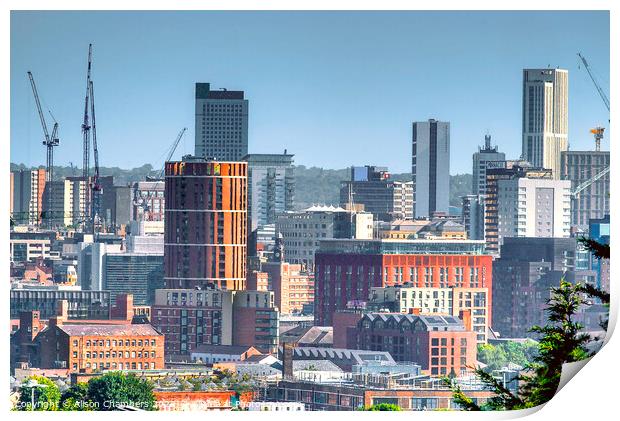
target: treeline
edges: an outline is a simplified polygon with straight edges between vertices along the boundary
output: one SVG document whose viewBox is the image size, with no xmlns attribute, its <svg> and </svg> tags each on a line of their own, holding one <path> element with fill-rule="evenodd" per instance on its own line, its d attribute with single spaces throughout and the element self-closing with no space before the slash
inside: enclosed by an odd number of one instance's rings
<svg viewBox="0 0 620 421">
<path fill-rule="evenodd" d="M 339 194 L 341 182 L 350 179 L 350 168 L 340 169 L 325 169 L 317 167 L 307 167 L 303 165 L 296 165 L 295 170 L 296 179 L 295 208 L 302 209 L 315 204 L 330 204 L 337 205 L 340 200 Z M 143 180 L 148 176 L 158 176 L 161 169 L 153 168 L 152 164 L 146 164 L 139 167 L 130 169 L 122 169 L 118 167 L 100 167 L 100 176 L 114 176 L 116 185 L 124 185 Z M 461 196 L 471 193 L 472 179 L 471 173 L 450 176 L 450 206 L 461 206 Z M 66 166 L 54 166 L 54 179 L 60 179 L 65 177 L 81 175 L 81 168 Z M 391 174 L 391 178 L 397 181 L 411 181 L 411 173 Z M 11 163 L 11 171 L 44 168 L 43 166 L 29 168 L 23 164 Z"/>
</svg>

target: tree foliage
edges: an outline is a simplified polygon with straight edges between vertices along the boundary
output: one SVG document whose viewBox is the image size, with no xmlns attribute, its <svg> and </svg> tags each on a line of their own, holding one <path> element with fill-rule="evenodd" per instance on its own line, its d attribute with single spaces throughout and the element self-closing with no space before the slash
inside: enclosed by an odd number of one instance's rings
<svg viewBox="0 0 620 421">
<path fill-rule="evenodd" d="M 365 409 L 365 411 L 401 411 L 401 409 L 398 405 L 386 403 L 382 403 L 378 404 L 375 404 Z"/>
<path fill-rule="evenodd" d="M 46 377 L 34 375 L 29 377 L 19 389 L 19 400 L 15 409 L 19 411 L 45 411 L 56 410 L 58 409 L 61 396 L 59 389 L 55 383 Z M 26 385 L 29 380 L 36 381 L 39 386 L 29 387 Z M 34 410 L 32 404 L 32 399 L 34 393 Z"/>
<path fill-rule="evenodd" d="M 583 326 L 575 321 L 573 317 L 582 305 L 589 303 L 588 298 L 597 297 L 605 304 L 609 304 L 609 294 L 590 285 L 572 284 L 562 280 L 559 287 L 551 288 L 551 298 L 547 301 L 548 324 L 544 326 L 534 326 L 531 330 L 541 335 L 537 354 L 531 363 L 526 365 L 529 373 L 516 376 L 520 383 L 519 389 L 516 394 L 506 388 L 490 374 L 479 368 L 475 368 L 475 375 L 496 394 L 483 405 L 478 405 L 449 379 L 444 380 L 451 385 L 455 402 L 465 410 L 513 410 L 529 408 L 545 404 L 555 395 L 560 382 L 563 364 L 582 360 L 594 355 L 586 349 L 592 338 L 586 333 L 582 332 Z M 599 258 L 609 258 L 609 248 L 588 239 L 589 249 Z"/>
<path fill-rule="evenodd" d="M 120 372 L 111 372 L 103 375 L 103 376 L 91 379 L 88 384 L 88 395 L 90 400 L 94 402 L 99 410 L 117 410 L 119 406 L 130 406 L 145 410 L 156 410 L 155 399 L 153 392 L 153 387 L 151 383 L 143 379 L 138 378 L 135 374 L 124 374 Z"/>
<path fill-rule="evenodd" d="M 538 343 L 529 339 L 523 342 L 519 342 L 509 341 L 495 345 L 487 344 L 482 344 L 478 346 L 478 360 L 487 366 L 486 371 L 498 370 L 506 366 L 511 363 L 524 367 L 533 360 L 538 351 Z"/>
</svg>

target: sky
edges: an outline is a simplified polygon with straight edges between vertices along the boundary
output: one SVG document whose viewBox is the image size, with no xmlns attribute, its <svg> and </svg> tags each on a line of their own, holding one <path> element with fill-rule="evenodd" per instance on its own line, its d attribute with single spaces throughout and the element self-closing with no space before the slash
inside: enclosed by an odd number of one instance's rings
<svg viewBox="0 0 620 421">
<path fill-rule="evenodd" d="M 188 129 L 173 158 L 194 152 L 194 82 L 210 82 L 215 89 L 244 90 L 249 103 L 249 153 L 294 153 L 297 165 L 342 168 L 353 165 L 381 165 L 396 173 L 411 171 L 411 122 L 433 118 L 451 123 L 451 174 L 471 173 L 472 156 L 488 132 L 507 158 L 517 159 L 521 153 L 522 68 L 557 67 L 569 70 L 569 140 L 571 150 L 593 150 L 594 141 L 588 130 L 598 125 L 608 126 L 609 114 L 576 53 L 584 54 L 604 91 L 609 94 L 609 12 L 477 12 L 386 12 L 148 12 L 121 12 L 13 11 L 11 15 L 11 161 L 32 166 L 45 164 L 43 136 L 27 73 L 32 70 L 44 108 L 51 110 L 60 127 L 60 145 L 55 150 L 55 164 L 82 167 L 81 126 L 84 102 L 88 44 L 93 43 L 93 70 L 100 166 L 130 168 L 149 163 L 161 169 L 167 152 L 183 126 Z M 608 151 L 608 132 L 601 148 Z M 47 113 L 48 127 L 54 124 Z"/>
</svg>

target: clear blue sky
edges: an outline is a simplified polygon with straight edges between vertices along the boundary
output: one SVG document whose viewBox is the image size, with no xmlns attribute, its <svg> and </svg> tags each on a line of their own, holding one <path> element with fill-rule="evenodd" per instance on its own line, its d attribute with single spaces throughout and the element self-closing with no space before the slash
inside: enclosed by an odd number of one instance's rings
<svg viewBox="0 0 620 421">
<path fill-rule="evenodd" d="M 578 69 L 577 51 L 584 53 L 605 89 L 609 93 L 609 16 L 607 12 L 158 12 L 12 12 L 11 23 L 11 161 L 35 166 L 46 162 L 41 130 L 26 71 L 33 71 L 41 97 L 60 123 L 61 144 L 56 150 L 56 164 L 82 166 L 81 128 L 88 42 L 94 45 L 93 74 L 97 112 L 100 165 L 127 168 L 149 163 L 160 169 L 167 150 L 182 126 L 189 129 L 175 156 L 194 152 L 194 83 L 198 81 L 233 90 L 244 90 L 250 102 L 249 129 L 250 153 L 275 153 L 287 150 L 296 155 L 295 163 L 333 168 L 367 164 L 386 165 L 394 172 L 410 172 L 411 122 L 433 118 L 451 121 L 451 174 L 471 172 L 471 156 L 488 130 L 508 157 L 517 158 L 521 151 L 521 87 L 523 67 L 559 67 L 569 69 L 569 138 L 572 149 L 591 149 L 594 143 L 588 130 L 597 124 L 608 125 L 608 114 L 583 68 Z"/>
</svg>

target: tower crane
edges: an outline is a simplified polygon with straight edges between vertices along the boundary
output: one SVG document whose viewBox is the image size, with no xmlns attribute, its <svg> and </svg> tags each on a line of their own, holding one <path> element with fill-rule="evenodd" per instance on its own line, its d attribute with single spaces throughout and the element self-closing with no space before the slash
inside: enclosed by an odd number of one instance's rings
<svg viewBox="0 0 620 421">
<path fill-rule="evenodd" d="M 187 129 L 185 126 L 178 134 L 175 140 L 171 146 L 168 153 L 161 170 L 156 180 L 156 185 L 164 179 L 165 173 L 165 163 L 171 160 L 173 155 L 177 148 L 183 136 Z M 142 208 L 143 214 L 149 211 L 149 203 L 152 195 L 148 192 L 146 196 L 140 196 L 135 193 L 134 200 L 134 204 Z M 150 221 L 153 215 L 149 212 L 149 219 Z M 151 178 L 147 177 L 147 181 Z"/>
<path fill-rule="evenodd" d="M 605 105 L 608 111 L 610 111 L 610 103 L 609 99 L 602 89 L 592 73 L 589 65 L 584 56 L 580 53 L 577 54 L 584 66 L 593 83 Z"/>
<path fill-rule="evenodd" d="M 48 187 L 47 196 L 48 228 L 52 228 L 52 222 L 51 215 L 52 209 L 52 190 L 51 182 L 53 179 L 53 148 L 59 145 L 58 132 L 58 124 L 53 117 L 54 123 L 51 134 L 50 136 L 44 114 L 42 110 L 38 93 L 32 73 L 29 70 L 27 73 L 29 78 L 35 100 L 36 105 L 40 119 L 44 135 L 43 145 L 45 145 L 47 149 L 46 166 L 46 187 Z"/>
<path fill-rule="evenodd" d="M 94 174 L 91 185 L 92 195 L 92 210 L 91 214 L 92 222 L 92 231 L 94 235 L 100 229 L 102 224 L 101 211 L 100 207 L 101 203 L 102 188 L 100 182 L 98 151 L 96 129 L 95 107 L 94 94 L 94 87 L 92 79 L 89 84 L 89 90 L 91 114 L 91 131 L 93 149 L 94 165 Z"/>
<path fill-rule="evenodd" d="M 83 142 L 83 162 L 82 175 L 84 183 L 84 187 L 81 192 L 82 194 L 83 212 L 81 220 L 83 231 L 86 231 L 87 224 L 89 223 L 89 212 L 90 208 L 89 201 L 89 175 L 90 131 L 89 107 L 90 91 L 92 52 L 92 44 L 89 44 L 85 100 L 82 128 Z"/>
</svg>

